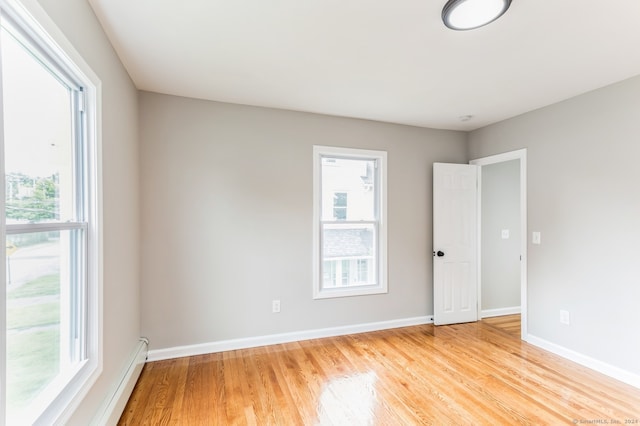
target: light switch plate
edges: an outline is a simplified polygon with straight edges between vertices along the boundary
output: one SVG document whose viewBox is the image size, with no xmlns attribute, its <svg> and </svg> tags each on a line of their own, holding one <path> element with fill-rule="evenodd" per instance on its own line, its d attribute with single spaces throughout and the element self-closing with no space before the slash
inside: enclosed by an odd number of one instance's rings
<svg viewBox="0 0 640 426">
<path fill-rule="evenodd" d="M 501 234 L 502 239 L 509 239 L 509 229 L 502 229 Z"/>
<path fill-rule="evenodd" d="M 537 231 L 534 231 L 532 234 L 532 244 L 537 244 L 537 245 L 541 244 L 541 233 Z"/>
</svg>

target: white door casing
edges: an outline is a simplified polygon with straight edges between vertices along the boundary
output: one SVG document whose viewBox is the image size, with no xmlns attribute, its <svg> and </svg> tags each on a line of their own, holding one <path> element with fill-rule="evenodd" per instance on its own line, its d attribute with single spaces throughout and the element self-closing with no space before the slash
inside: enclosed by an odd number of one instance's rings
<svg viewBox="0 0 640 426">
<path fill-rule="evenodd" d="M 478 234 L 477 211 L 477 187 L 479 167 L 475 165 L 440 163 L 433 163 L 433 220 L 434 324 L 439 325 L 478 321 L 477 311 L 477 238 Z"/>
</svg>

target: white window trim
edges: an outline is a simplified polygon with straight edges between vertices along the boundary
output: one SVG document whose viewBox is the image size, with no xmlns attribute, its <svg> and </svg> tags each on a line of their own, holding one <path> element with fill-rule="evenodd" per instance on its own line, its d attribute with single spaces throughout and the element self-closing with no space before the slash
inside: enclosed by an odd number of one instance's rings
<svg viewBox="0 0 640 426">
<path fill-rule="evenodd" d="M 103 368 L 103 253 L 102 204 L 102 176 L 101 161 L 102 157 L 101 122 L 102 87 L 100 80 L 36 0 L 0 0 L 0 9 L 22 28 L 32 38 L 41 42 L 41 47 L 54 57 L 60 59 L 65 71 L 82 82 L 87 106 L 92 106 L 85 110 L 86 119 L 87 157 L 89 168 L 86 178 L 90 188 L 88 204 L 87 269 L 88 286 L 87 291 L 87 360 L 79 365 L 75 375 L 58 394 L 42 413 L 34 413 L 34 424 L 66 424 L 100 375 Z M 4 382 L 6 378 L 6 363 L 2 362 L 0 370 L 0 378 L 3 384 L 0 388 L 0 424 L 4 422 L 6 417 L 6 396 L 4 392 Z M 1 312 L 0 325 L 3 331 L 0 341 L 2 352 L 6 347 L 6 292 L 0 292 Z M 2 213 L 0 223 L 0 239 L 6 240 L 4 215 Z M 4 200 L 4 183 L 0 191 L 1 199 Z M 0 173 L 4 182 L 4 165 L 2 165 Z M 2 246 L 2 255 L 6 256 L 4 243 Z M 1 266 L 0 273 L 5 276 L 4 266 Z M 5 143 L 0 138 L 1 148 Z"/>
<path fill-rule="evenodd" d="M 312 265 L 313 299 L 320 299 L 367 295 L 388 293 L 387 260 L 387 153 L 383 151 L 323 146 L 313 146 L 313 256 Z M 346 158 L 368 158 L 378 160 L 378 188 L 379 192 L 378 227 L 377 233 L 378 243 L 378 262 L 377 267 L 378 283 L 375 285 L 326 289 L 322 287 L 321 265 L 322 261 L 321 242 L 321 197 L 322 193 L 321 182 L 321 156 L 338 156 Z"/>
</svg>

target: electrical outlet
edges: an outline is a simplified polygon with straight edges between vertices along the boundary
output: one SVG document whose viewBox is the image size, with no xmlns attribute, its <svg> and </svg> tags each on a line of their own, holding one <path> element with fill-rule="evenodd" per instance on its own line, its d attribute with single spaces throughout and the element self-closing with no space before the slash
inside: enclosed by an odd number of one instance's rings
<svg viewBox="0 0 640 426">
<path fill-rule="evenodd" d="M 272 303 L 272 313 L 279 313 L 281 308 L 280 301 L 281 300 L 273 300 Z"/>
<path fill-rule="evenodd" d="M 570 325 L 570 314 L 568 311 L 564 310 L 560 310 L 560 322 L 561 324 Z"/>
</svg>

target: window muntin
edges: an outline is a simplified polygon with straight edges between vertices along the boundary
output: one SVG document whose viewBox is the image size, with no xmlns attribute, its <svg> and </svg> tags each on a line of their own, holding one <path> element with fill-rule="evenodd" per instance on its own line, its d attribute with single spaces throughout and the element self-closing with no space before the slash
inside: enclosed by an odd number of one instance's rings
<svg viewBox="0 0 640 426">
<path fill-rule="evenodd" d="M 99 82 L 83 64 L 78 68 L 25 11 L 13 8 L 13 4 L 0 0 L 1 15 L 0 50 L 2 69 L 2 137 L 4 192 L 4 213 L 2 234 L 6 236 L 5 293 L 2 299 L 6 320 L 2 350 L 6 356 L 1 412 L 8 424 L 64 422 L 78 398 L 99 375 L 101 366 L 99 323 L 100 268 L 98 194 L 97 103 Z"/>
<path fill-rule="evenodd" d="M 319 298 L 381 293 L 386 291 L 386 196 L 386 152 L 324 147 L 314 147 L 314 240 L 314 297 Z"/>
</svg>

